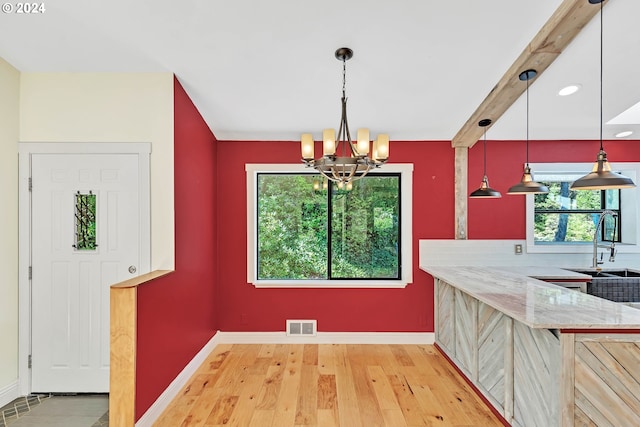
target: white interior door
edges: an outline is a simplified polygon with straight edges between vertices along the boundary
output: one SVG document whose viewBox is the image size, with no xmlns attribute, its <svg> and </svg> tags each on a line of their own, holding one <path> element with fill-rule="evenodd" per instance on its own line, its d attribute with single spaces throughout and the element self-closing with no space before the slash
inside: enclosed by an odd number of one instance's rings
<svg viewBox="0 0 640 427">
<path fill-rule="evenodd" d="M 138 275 L 140 256 L 140 185 L 137 154 L 31 154 L 32 182 L 32 230 L 31 349 L 32 358 L 31 387 L 32 392 L 109 392 L 109 285 Z M 78 194 L 95 196 L 95 248 L 82 248 L 83 236 L 78 221 L 87 222 L 86 214 L 78 205 Z"/>
</svg>

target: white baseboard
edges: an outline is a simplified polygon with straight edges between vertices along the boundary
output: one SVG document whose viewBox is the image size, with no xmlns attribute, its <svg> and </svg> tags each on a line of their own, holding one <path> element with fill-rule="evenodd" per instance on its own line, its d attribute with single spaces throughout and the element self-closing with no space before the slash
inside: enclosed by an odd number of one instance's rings
<svg viewBox="0 0 640 427">
<path fill-rule="evenodd" d="M 285 332 L 218 332 L 219 339 L 218 343 L 233 344 L 278 344 L 282 343 L 295 344 L 434 344 L 434 333 L 430 332 L 426 333 L 420 332 L 317 332 L 317 336 L 287 336 Z"/>
<path fill-rule="evenodd" d="M 197 370 L 203 363 L 219 342 L 219 336 L 220 332 L 217 332 L 194 357 L 185 367 L 135 424 L 136 427 L 151 427 L 187 383 Z"/>
<path fill-rule="evenodd" d="M 198 369 L 218 344 L 279 344 L 283 343 L 292 344 L 434 344 L 434 333 L 412 332 L 318 332 L 316 336 L 287 336 L 285 332 L 222 332 L 218 331 L 206 345 L 202 348 L 136 423 L 135 427 L 150 427 L 158 418 Z"/>
<path fill-rule="evenodd" d="M 0 388 L 0 408 L 10 403 L 17 398 L 20 397 L 19 389 L 18 384 L 17 380 L 11 383 L 4 387 Z"/>
</svg>

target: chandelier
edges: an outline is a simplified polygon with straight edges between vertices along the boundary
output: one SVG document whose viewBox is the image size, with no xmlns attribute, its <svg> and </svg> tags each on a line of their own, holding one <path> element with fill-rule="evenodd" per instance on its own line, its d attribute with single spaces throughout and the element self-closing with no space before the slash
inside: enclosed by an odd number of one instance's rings
<svg viewBox="0 0 640 427">
<path fill-rule="evenodd" d="M 373 143 L 372 154 L 369 158 L 371 141 L 369 139 L 369 130 L 365 128 L 357 129 L 357 141 L 352 141 L 347 119 L 346 74 L 346 61 L 353 57 L 353 52 L 350 48 L 342 47 L 335 52 L 335 57 L 343 62 L 343 79 L 341 105 L 342 107 L 341 118 L 337 136 L 334 129 L 323 129 L 323 156 L 314 160 L 314 140 L 312 134 L 306 133 L 301 136 L 301 144 L 302 160 L 307 167 L 312 167 L 329 180 L 337 182 L 341 187 L 365 176 L 369 171 L 382 165 L 387 161 L 389 152 L 389 136 L 381 133 Z"/>
</svg>

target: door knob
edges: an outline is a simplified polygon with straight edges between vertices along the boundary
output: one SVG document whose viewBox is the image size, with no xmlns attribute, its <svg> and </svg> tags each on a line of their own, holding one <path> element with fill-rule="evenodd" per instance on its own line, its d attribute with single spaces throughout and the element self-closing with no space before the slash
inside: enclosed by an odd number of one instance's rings
<svg viewBox="0 0 640 427">
<path fill-rule="evenodd" d="M 131 265 L 128 269 L 128 271 L 132 274 L 134 274 L 137 270 L 135 266 Z"/>
</svg>

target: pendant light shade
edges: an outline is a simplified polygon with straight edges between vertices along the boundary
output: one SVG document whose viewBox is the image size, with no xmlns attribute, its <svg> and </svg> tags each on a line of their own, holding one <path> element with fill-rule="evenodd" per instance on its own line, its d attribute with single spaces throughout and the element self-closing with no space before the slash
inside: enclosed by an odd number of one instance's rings
<svg viewBox="0 0 640 427">
<path fill-rule="evenodd" d="M 603 55 L 603 4 L 602 0 L 589 0 L 589 3 L 594 4 L 600 3 L 600 136 L 600 146 L 598 155 L 591 172 L 572 183 L 570 187 L 571 190 L 595 190 L 618 189 L 631 188 L 635 187 L 634 182 L 629 178 L 617 173 L 611 171 L 611 167 L 607 159 L 607 155 L 603 148 Z"/>
<path fill-rule="evenodd" d="M 523 174 L 520 182 L 508 189 L 508 194 L 512 195 L 517 194 L 544 194 L 549 192 L 549 189 L 545 186 L 535 181 L 529 165 L 528 155 L 529 131 L 529 80 L 535 77 L 537 74 L 536 70 L 530 69 L 523 72 L 519 75 L 519 80 L 527 82 L 526 93 L 526 161 Z"/>
<path fill-rule="evenodd" d="M 542 184 L 535 181 L 531 172 L 529 165 L 525 165 L 523 174 L 520 182 L 513 186 L 508 189 L 508 194 L 545 194 L 549 192 L 548 188 Z"/>
<path fill-rule="evenodd" d="M 479 126 L 485 128 L 484 133 L 483 150 L 484 156 L 484 160 L 483 177 L 480 188 L 472 192 L 469 197 L 472 198 L 501 198 L 501 193 L 489 187 L 486 169 L 486 126 L 488 126 L 493 122 L 489 119 L 484 119 L 479 122 Z"/>
<path fill-rule="evenodd" d="M 606 153 L 601 147 L 597 159 L 591 172 L 572 183 L 569 189 L 576 190 L 591 190 L 614 189 L 634 188 L 636 186 L 631 179 L 622 175 L 611 171 L 611 167 L 607 159 Z"/>
</svg>

